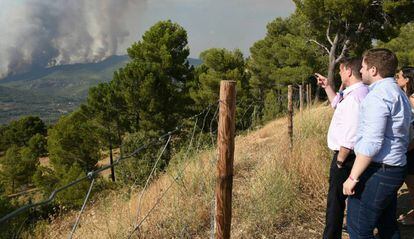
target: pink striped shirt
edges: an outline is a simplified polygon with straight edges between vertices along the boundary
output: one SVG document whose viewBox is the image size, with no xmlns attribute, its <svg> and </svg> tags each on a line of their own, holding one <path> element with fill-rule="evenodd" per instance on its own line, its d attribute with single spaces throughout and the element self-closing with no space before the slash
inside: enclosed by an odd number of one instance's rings
<svg viewBox="0 0 414 239">
<path fill-rule="evenodd" d="M 328 132 L 328 136 L 327 139 L 328 143 L 328 147 L 332 150 L 339 150 L 341 146 L 346 148 L 353 149 L 355 144 L 358 121 L 359 109 L 360 103 L 365 97 L 369 91 L 368 87 L 361 82 L 352 85 L 348 87 L 344 90 L 342 94 L 337 93 L 336 97 L 334 99 L 330 105 L 335 109 Z"/>
</svg>

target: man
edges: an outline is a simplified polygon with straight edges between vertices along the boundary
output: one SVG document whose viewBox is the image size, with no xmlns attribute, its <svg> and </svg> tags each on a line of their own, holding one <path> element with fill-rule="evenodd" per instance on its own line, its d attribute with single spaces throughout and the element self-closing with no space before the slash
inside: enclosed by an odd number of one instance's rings
<svg viewBox="0 0 414 239">
<path fill-rule="evenodd" d="M 343 186 L 343 193 L 348 196 L 348 212 L 347 217 L 348 231 L 351 239 L 358 238 L 375 238 L 373 234 L 374 228 L 378 228 L 380 238 L 387 239 L 387 238 L 398 239 L 400 235 L 396 220 L 396 212 L 397 192 L 403 182 L 406 171 L 406 153 L 409 140 L 409 131 L 411 116 L 411 109 L 410 104 L 406 96 L 396 83 L 394 76 L 398 63 L 396 55 L 388 49 L 371 49 L 364 54 L 361 71 L 363 82 L 369 86 L 370 92 L 361 104 L 356 143 L 354 150 L 357 155 L 350 175 Z"/>
<path fill-rule="evenodd" d="M 329 148 L 334 151 L 333 157 L 330 169 L 329 188 L 327 199 L 326 219 L 326 223 L 323 236 L 324 239 L 341 239 L 346 196 L 343 193 L 342 186 L 348 177 L 354 161 L 355 157 L 353 150 L 355 142 L 358 119 L 359 105 L 368 93 L 368 88 L 362 83 L 360 71 L 361 67 L 361 59 L 357 58 L 345 58 L 340 63 L 339 67 L 342 84 L 347 89 L 336 94 L 332 86 L 328 84 L 328 80 L 319 74 L 315 74 L 317 77 L 318 83 L 325 91 L 332 106 L 335 110 L 329 129 L 327 139 Z"/>
</svg>

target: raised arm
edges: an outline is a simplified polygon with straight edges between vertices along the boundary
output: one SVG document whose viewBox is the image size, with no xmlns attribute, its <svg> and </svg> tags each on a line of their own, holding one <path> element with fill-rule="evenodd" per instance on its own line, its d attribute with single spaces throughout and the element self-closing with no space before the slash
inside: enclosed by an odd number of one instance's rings
<svg viewBox="0 0 414 239">
<path fill-rule="evenodd" d="M 317 80 L 317 84 L 324 89 L 327 95 L 330 102 L 331 104 L 336 96 L 336 94 L 334 88 L 330 85 L 328 79 L 320 74 L 319 73 L 315 73 L 315 76 Z"/>
</svg>

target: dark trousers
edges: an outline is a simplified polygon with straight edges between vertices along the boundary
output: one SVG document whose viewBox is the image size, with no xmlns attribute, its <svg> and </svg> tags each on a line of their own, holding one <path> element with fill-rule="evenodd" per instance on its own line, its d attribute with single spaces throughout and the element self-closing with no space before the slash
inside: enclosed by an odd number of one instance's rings
<svg viewBox="0 0 414 239">
<path fill-rule="evenodd" d="M 342 234 L 342 228 L 345 206 L 345 202 L 347 197 L 343 194 L 343 184 L 348 178 L 352 168 L 355 158 L 355 154 L 350 153 L 346 159 L 343 168 L 338 168 L 336 164 L 338 153 L 339 152 L 335 151 L 331 164 L 330 168 L 329 185 L 329 189 L 327 198 L 326 221 L 323 236 L 324 239 L 340 239 Z"/>
<path fill-rule="evenodd" d="M 377 227 L 380 239 L 400 239 L 400 234 L 396 219 L 396 214 L 397 192 L 404 180 L 406 172 L 406 167 L 397 167 L 387 168 L 370 165 L 360 177 L 360 182 L 356 185 L 355 194 L 348 198 L 348 212 L 347 217 L 348 227 L 348 231 L 351 239 L 374 239 L 373 231 Z"/>
</svg>

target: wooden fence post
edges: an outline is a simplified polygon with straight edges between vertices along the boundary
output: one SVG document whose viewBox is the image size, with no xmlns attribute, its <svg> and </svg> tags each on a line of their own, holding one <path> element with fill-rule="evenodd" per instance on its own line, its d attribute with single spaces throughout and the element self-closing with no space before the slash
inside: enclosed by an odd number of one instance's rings
<svg viewBox="0 0 414 239">
<path fill-rule="evenodd" d="M 221 81 L 220 88 L 220 102 L 218 132 L 218 140 L 217 138 L 218 150 L 217 179 L 216 186 L 216 217 L 215 234 L 217 239 L 229 239 L 231 230 L 232 196 L 233 172 L 234 150 L 235 145 L 234 141 L 235 131 L 235 119 L 236 97 L 236 81 Z"/>
<path fill-rule="evenodd" d="M 293 90 L 292 85 L 288 85 L 288 130 L 289 140 L 290 144 L 289 145 L 290 149 L 292 149 L 293 143 L 293 101 L 292 103 Z"/>
<path fill-rule="evenodd" d="M 299 85 L 299 98 L 300 102 L 299 106 L 300 112 L 301 114 L 303 110 L 304 98 L 304 94 L 303 85 L 301 85 L 303 84 Z"/>
</svg>

